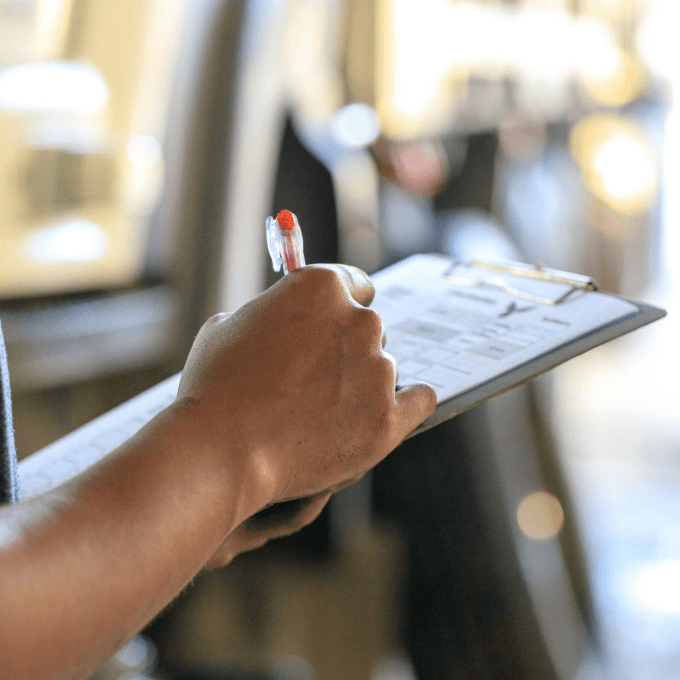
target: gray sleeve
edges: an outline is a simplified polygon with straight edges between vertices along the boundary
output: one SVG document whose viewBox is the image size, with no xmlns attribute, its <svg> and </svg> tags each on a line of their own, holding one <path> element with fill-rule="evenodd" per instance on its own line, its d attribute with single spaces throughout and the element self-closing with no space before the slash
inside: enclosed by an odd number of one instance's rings
<svg viewBox="0 0 680 680">
<path fill-rule="evenodd" d="M 21 495 L 14 438 L 9 373 L 2 329 L 0 325 L 0 444 L 0 503 L 11 503 L 20 501 Z"/>
</svg>

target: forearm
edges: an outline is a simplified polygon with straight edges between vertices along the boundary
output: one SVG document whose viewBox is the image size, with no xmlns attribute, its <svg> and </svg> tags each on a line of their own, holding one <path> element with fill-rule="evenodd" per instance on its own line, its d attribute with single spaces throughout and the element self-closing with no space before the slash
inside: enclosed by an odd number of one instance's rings
<svg viewBox="0 0 680 680">
<path fill-rule="evenodd" d="M 207 423 L 198 424 L 190 406 L 174 405 L 94 469 L 44 497 L 2 510 L 0 517 L 0 654 L 4 674 L 13 678 L 72 678 L 84 676 L 112 653 L 166 605 L 193 578 L 234 527 L 257 509 L 258 483 L 244 458 L 224 451 L 195 450 L 207 440 L 196 431 Z"/>
<path fill-rule="evenodd" d="M 219 314 L 203 324 L 187 361 L 178 392 L 180 400 L 96 468 L 42 498 L 0 511 L 0 669 L 13 680 L 80 678 L 96 667 L 179 593 L 203 565 L 218 566 L 274 537 L 299 529 L 317 516 L 333 491 L 359 478 L 386 456 L 417 425 L 435 409 L 436 394 L 424 384 L 395 390 L 395 361 L 382 351 L 383 333 L 379 316 L 362 306 L 370 302 L 374 290 L 367 277 L 357 270 L 324 265 L 294 271 L 229 317 Z M 275 527 L 244 521 L 268 504 L 304 498 L 296 515 Z"/>
</svg>

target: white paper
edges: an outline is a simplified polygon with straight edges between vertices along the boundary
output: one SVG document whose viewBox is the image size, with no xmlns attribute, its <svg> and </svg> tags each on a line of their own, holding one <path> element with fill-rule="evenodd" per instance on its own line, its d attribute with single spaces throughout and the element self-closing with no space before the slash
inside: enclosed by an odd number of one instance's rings
<svg viewBox="0 0 680 680">
<path fill-rule="evenodd" d="M 452 267 L 449 259 L 429 255 L 416 255 L 373 275 L 377 292 L 372 307 L 380 313 L 387 333 L 386 351 L 397 359 L 400 385 L 425 381 L 435 389 L 439 403 L 451 398 L 608 324 L 638 313 L 635 306 L 621 299 L 591 291 L 576 290 L 558 304 L 538 303 L 502 290 L 491 282 L 500 277 L 498 273 L 462 266 L 456 267 L 454 281 L 463 282 L 453 284 L 443 276 Z M 503 282 L 523 294 L 558 299 L 571 289 L 569 285 L 516 276 L 503 276 Z"/>
<path fill-rule="evenodd" d="M 83 471 L 101 459 L 138 431 L 164 408 L 170 405 L 175 398 L 179 384 L 180 373 L 172 377 L 108 412 L 32 455 L 19 463 L 19 474 L 22 491 L 22 498 L 26 499 L 46 492 Z"/>
</svg>

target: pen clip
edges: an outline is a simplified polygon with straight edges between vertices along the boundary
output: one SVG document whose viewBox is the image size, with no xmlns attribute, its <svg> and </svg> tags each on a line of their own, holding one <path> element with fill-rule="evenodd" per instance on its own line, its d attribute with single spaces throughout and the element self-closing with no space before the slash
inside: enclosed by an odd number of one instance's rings
<svg viewBox="0 0 680 680">
<path fill-rule="evenodd" d="M 280 239 L 278 223 L 273 217 L 269 216 L 266 221 L 266 231 L 268 252 L 269 252 L 271 258 L 274 271 L 279 272 L 283 263 L 283 256 Z"/>
</svg>

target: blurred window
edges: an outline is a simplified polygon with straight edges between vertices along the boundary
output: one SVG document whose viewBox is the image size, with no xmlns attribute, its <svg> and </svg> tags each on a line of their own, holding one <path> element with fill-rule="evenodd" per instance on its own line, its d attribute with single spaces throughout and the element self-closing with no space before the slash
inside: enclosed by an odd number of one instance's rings
<svg viewBox="0 0 680 680">
<path fill-rule="evenodd" d="M 111 0 L 0 0 L 0 297 L 11 298 L 126 286 L 142 278 L 147 252 L 149 220 L 161 194 L 163 183 L 163 141 L 187 1 L 140 0 L 132 3 Z"/>
</svg>

